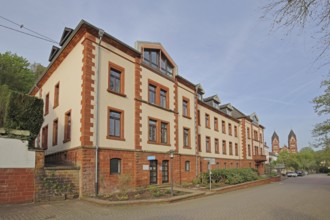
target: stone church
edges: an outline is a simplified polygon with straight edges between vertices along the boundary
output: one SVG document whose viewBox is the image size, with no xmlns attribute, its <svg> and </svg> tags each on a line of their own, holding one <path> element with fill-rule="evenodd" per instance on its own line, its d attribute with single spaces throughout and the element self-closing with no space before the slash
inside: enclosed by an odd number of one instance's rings
<svg viewBox="0 0 330 220">
<path fill-rule="evenodd" d="M 272 138 L 272 152 L 277 154 L 281 152 L 282 151 L 288 151 L 291 153 L 297 153 L 297 140 L 296 135 L 293 131 L 292 128 L 288 136 L 288 145 L 284 145 L 283 147 L 280 147 L 280 144 L 279 137 L 276 132 L 273 133 Z"/>
</svg>

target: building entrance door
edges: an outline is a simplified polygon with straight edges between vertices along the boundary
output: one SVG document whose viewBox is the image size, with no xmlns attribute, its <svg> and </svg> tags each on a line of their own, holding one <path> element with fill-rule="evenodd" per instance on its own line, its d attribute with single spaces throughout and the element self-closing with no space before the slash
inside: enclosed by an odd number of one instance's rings
<svg viewBox="0 0 330 220">
<path fill-rule="evenodd" d="M 150 160 L 150 184 L 157 184 L 157 160 Z"/>
</svg>

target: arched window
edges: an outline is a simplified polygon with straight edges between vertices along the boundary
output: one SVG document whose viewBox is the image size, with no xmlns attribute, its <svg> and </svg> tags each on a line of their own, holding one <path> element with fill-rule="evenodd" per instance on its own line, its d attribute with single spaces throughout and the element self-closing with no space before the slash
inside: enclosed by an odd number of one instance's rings
<svg viewBox="0 0 330 220">
<path fill-rule="evenodd" d="M 120 174 L 121 172 L 121 159 L 117 158 L 112 158 L 110 161 L 110 174 Z"/>
</svg>

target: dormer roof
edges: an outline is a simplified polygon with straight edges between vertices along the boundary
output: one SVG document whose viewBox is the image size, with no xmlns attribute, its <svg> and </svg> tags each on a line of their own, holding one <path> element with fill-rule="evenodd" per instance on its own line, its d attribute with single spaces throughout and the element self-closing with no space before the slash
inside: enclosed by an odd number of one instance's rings
<svg viewBox="0 0 330 220">
<path fill-rule="evenodd" d="M 197 93 L 204 95 L 205 94 L 205 90 L 203 88 L 201 84 L 197 84 L 196 87 Z"/>
<path fill-rule="evenodd" d="M 220 100 L 218 96 L 219 95 L 215 95 L 208 97 L 202 100 L 205 102 L 213 101 L 214 102 L 218 104 L 220 104 Z"/>
<path fill-rule="evenodd" d="M 59 44 L 60 46 L 64 46 L 63 45 L 69 37 L 73 31 L 73 29 L 66 27 L 65 28 L 62 34 Z"/>
</svg>

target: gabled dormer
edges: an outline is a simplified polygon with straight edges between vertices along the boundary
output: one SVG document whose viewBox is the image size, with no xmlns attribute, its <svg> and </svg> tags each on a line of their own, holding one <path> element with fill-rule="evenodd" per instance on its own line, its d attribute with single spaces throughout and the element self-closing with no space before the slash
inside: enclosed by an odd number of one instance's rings
<svg viewBox="0 0 330 220">
<path fill-rule="evenodd" d="M 53 45 L 50 53 L 48 61 L 49 59 L 49 62 L 53 62 L 52 61 L 60 49 L 59 47 L 54 46 Z"/>
<path fill-rule="evenodd" d="M 136 49 L 141 52 L 142 56 L 142 63 L 146 65 L 148 67 L 168 77 L 174 78 L 177 74 L 177 66 L 173 60 L 161 44 L 156 42 L 145 42 L 139 41 L 135 43 L 135 45 Z"/>
<path fill-rule="evenodd" d="M 228 115 L 233 116 L 233 110 L 234 110 L 233 106 L 229 103 L 228 104 L 222 105 L 220 106 L 220 110 L 223 112 Z"/>
<path fill-rule="evenodd" d="M 60 46 L 63 46 L 66 41 L 69 37 L 73 31 L 73 29 L 66 27 L 65 28 L 62 34 L 61 39 L 59 43 Z"/>
<path fill-rule="evenodd" d="M 196 87 L 196 89 L 198 100 L 203 101 L 203 96 L 205 93 L 205 92 L 202 86 L 200 85 L 202 84 L 197 84 Z"/>
<path fill-rule="evenodd" d="M 259 124 L 259 119 L 256 114 L 257 113 L 252 113 L 250 116 L 250 118 L 254 124 L 258 126 Z"/>
<path fill-rule="evenodd" d="M 212 106 L 212 107 L 217 109 L 220 110 L 219 103 L 220 105 L 220 100 L 218 96 L 217 95 L 213 95 L 213 96 L 205 98 L 203 101 L 210 106 Z"/>
</svg>

